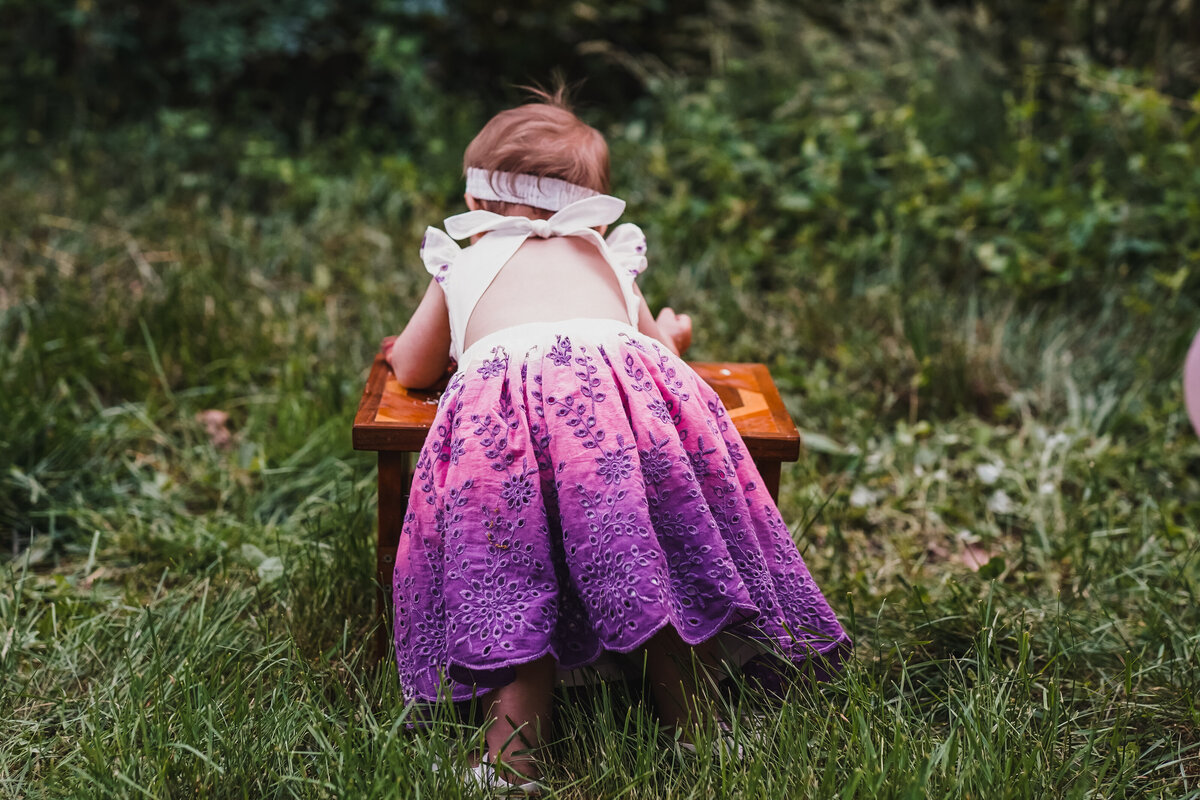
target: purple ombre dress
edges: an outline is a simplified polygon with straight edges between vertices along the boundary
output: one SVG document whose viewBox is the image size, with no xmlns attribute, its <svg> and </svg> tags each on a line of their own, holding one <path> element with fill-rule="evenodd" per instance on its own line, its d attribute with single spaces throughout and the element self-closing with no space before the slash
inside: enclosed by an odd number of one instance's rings
<svg viewBox="0 0 1200 800">
<path fill-rule="evenodd" d="M 630 653 L 669 624 L 690 645 L 720 637 L 728 652 L 777 655 L 796 664 L 815 658 L 819 668 L 835 664 L 848 638 L 814 581 L 717 395 L 680 359 L 637 329 L 632 279 L 644 266 L 644 239 L 634 225 L 622 225 L 606 240 L 582 232 L 597 224 L 595 211 L 555 222 L 570 206 L 537 230 L 482 211 L 447 220 L 447 228 L 460 239 L 468 226 L 454 221 L 469 216 L 471 232 L 489 232 L 476 245 L 461 249 L 443 233 L 430 228 L 421 255 L 446 292 L 458 368 L 439 403 L 436 419 L 418 459 L 394 573 L 395 647 L 403 691 L 409 700 L 467 699 L 513 680 L 514 666 L 551 654 L 564 672 L 599 666 L 613 653 Z M 463 352 L 458 347 L 470 310 L 500 267 L 529 235 L 593 236 L 632 301 L 630 320 L 584 319 L 523 324 L 488 335 Z"/>
</svg>

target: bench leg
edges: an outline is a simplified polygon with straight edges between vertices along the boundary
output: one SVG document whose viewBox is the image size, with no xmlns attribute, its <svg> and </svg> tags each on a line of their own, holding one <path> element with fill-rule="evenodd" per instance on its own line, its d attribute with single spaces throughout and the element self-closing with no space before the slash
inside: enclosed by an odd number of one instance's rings
<svg viewBox="0 0 1200 800">
<path fill-rule="evenodd" d="M 764 483 L 773 500 L 778 504 L 779 496 L 779 489 L 781 470 L 781 461 L 765 461 L 755 462 Z"/>
<path fill-rule="evenodd" d="M 411 454 L 406 452 L 394 452 L 380 451 L 378 455 L 378 528 L 376 553 L 378 585 L 376 603 L 376 608 L 380 621 L 375 637 L 375 655 L 377 660 L 384 658 L 391 649 L 390 633 L 392 629 L 391 611 L 391 591 L 396 552 L 407 511 L 408 497 L 411 485 Z"/>
</svg>

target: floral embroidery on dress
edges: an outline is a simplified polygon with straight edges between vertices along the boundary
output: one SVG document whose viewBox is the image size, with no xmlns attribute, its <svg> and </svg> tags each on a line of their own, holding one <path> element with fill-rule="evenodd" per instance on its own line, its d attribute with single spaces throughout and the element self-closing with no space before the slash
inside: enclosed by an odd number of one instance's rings
<svg viewBox="0 0 1200 800">
<path fill-rule="evenodd" d="M 596 473 L 607 484 L 618 484 L 631 476 L 634 469 L 634 461 L 630 452 L 636 447 L 631 443 L 626 445 L 623 440 L 623 435 L 617 434 L 617 448 L 606 452 L 601 456 L 595 459 L 599 466 Z"/>
<path fill-rule="evenodd" d="M 571 345 L 569 337 L 557 335 L 556 339 L 556 343 L 550 352 L 550 360 L 557 366 L 564 366 L 570 362 L 571 356 Z"/>
<path fill-rule="evenodd" d="M 521 473 L 509 476 L 502 482 L 501 499 L 505 501 L 507 508 L 511 510 L 523 508 L 531 503 L 535 496 L 535 490 L 532 478 L 537 475 L 537 470 L 528 467 L 528 459 L 524 461 L 525 468 Z"/>
<path fill-rule="evenodd" d="M 492 350 L 493 358 L 484 362 L 478 369 L 476 373 L 486 379 L 502 374 L 508 362 L 508 354 L 501 348 L 496 348 Z"/>
<path fill-rule="evenodd" d="M 506 680 L 511 667 L 550 652 L 564 669 L 586 666 L 607 651 L 630 652 L 668 623 L 690 642 L 700 642 L 727 630 L 796 662 L 838 649 L 847 639 L 808 571 L 716 394 L 680 360 L 646 338 L 625 332 L 606 340 L 593 340 L 568 324 L 539 347 L 519 353 L 497 346 L 488 357 L 459 367 L 439 403 L 436 421 L 415 465 L 412 494 L 399 549 L 394 582 L 397 663 L 405 696 L 433 701 L 448 691 L 461 700 Z"/>
<path fill-rule="evenodd" d="M 651 447 L 639 452 L 642 473 L 648 484 L 656 486 L 665 482 L 671 473 L 672 465 L 671 459 L 666 453 L 664 449 L 670 440 L 665 438 L 659 442 L 651 432 L 648 436 Z"/>
</svg>

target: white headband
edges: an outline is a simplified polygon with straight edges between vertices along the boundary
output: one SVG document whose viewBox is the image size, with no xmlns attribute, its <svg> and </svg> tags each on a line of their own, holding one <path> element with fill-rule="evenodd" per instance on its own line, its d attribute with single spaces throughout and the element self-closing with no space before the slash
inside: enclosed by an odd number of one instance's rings
<svg viewBox="0 0 1200 800">
<path fill-rule="evenodd" d="M 466 169 L 466 192 L 477 199 L 520 204 L 551 211 L 558 211 L 572 203 L 602 193 L 559 179 L 530 175 L 486 170 L 472 167 Z"/>
</svg>

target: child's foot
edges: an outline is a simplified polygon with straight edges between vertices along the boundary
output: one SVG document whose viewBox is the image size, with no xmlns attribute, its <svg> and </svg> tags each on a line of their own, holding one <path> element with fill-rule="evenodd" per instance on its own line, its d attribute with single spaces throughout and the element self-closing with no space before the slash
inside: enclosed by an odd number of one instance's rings
<svg viewBox="0 0 1200 800">
<path fill-rule="evenodd" d="M 750 742 L 747 738 L 745 730 L 737 731 L 722 724 L 718 729 L 715 736 L 709 743 L 707 748 L 714 758 L 728 757 L 742 759 L 747 755 Z M 690 756 L 697 755 L 699 751 L 695 742 L 703 740 L 699 730 L 695 729 L 688 731 L 679 728 L 675 733 L 674 740 L 674 745 L 680 753 Z"/>
<path fill-rule="evenodd" d="M 713 740 L 709 746 L 714 758 L 728 757 L 742 759 L 746 754 L 745 747 L 730 735 L 726 733 Z M 679 740 L 676 744 L 682 752 L 688 755 L 693 756 L 698 754 L 697 746 L 690 742 Z"/>
<path fill-rule="evenodd" d="M 492 763 L 485 754 L 480 763 L 468 769 L 462 776 L 464 784 L 486 790 L 499 796 L 518 794 L 529 796 L 540 795 L 546 788 L 536 780 L 520 780 L 526 777 L 508 767 Z"/>
</svg>

